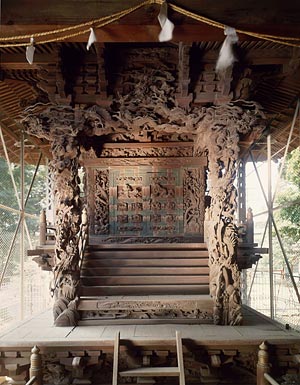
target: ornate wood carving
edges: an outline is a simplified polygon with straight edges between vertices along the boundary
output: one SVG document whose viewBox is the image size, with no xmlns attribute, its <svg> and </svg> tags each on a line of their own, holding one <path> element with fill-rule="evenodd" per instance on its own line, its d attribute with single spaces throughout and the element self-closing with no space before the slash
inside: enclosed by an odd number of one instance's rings
<svg viewBox="0 0 300 385">
<path fill-rule="evenodd" d="M 211 279 L 210 286 L 215 305 L 214 317 L 217 324 L 237 324 L 241 323 L 240 274 L 236 261 L 237 231 L 235 226 L 236 192 L 233 184 L 236 172 L 236 162 L 238 155 L 238 143 L 241 136 L 251 131 L 255 134 L 261 127 L 260 122 L 262 115 L 256 104 L 242 101 L 208 108 L 196 106 L 187 110 L 178 106 L 175 96 L 176 82 L 169 67 L 165 69 L 148 68 L 143 71 L 133 71 L 128 80 L 127 93 L 116 97 L 110 108 L 105 109 L 98 106 L 86 109 L 55 108 L 51 107 L 38 116 L 28 117 L 25 121 L 28 131 L 34 135 L 39 133 L 53 142 L 52 148 L 58 173 L 59 218 L 57 224 L 62 238 L 57 240 L 56 271 L 56 285 L 70 288 L 66 293 L 63 289 L 57 290 L 64 299 L 58 308 L 60 312 L 66 298 L 70 302 L 74 300 L 78 278 L 76 269 L 77 259 L 75 243 L 78 211 L 80 207 L 79 199 L 74 199 L 77 195 L 76 184 L 79 149 L 77 139 L 82 140 L 87 136 L 103 136 L 110 141 L 149 141 L 170 140 L 189 141 L 195 136 L 195 156 L 208 152 L 211 206 L 207 213 L 207 217 L 210 223 L 209 242 Z M 171 200 L 171 187 L 160 184 L 152 185 L 151 200 L 164 193 Z M 134 216 L 131 229 L 141 231 L 141 216 Z M 119 212 L 119 219 L 123 227 L 128 229 L 125 214 Z M 137 185 L 128 187 L 133 189 L 131 194 L 141 194 Z M 177 217 L 172 216 L 169 221 L 171 227 Z M 124 158 L 123 166 L 133 161 Z M 64 230 L 69 223 L 71 230 Z M 159 220 L 158 216 L 153 216 L 153 220 Z M 65 234 L 69 241 L 64 243 Z M 74 206 L 68 203 L 74 200 Z M 141 165 L 143 158 L 138 158 Z M 165 230 L 168 224 L 166 218 Z M 174 160 L 170 157 L 165 159 Z"/>
<path fill-rule="evenodd" d="M 187 143 L 181 143 L 175 142 L 170 144 L 162 145 L 163 143 L 159 142 L 154 145 L 151 143 L 142 143 L 138 145 L 132 143 L 104 144 L 101 152 L 98 157 L 93 149 L 88 150 L 90 151 L 82 151 L 81 157 L 84 162 L 94 159 L 103 158 L 103 162 L 106 160 L 104 158 L 123 158 L 121 157 L 130 158 L 146 158 L 169 157 L 193 157 L 193 142 Z"/>
<path fill-rule="evenodd" d="M 96 169 L 94 179 L 95 177 L 95 182 L 94 186 L 95 192 L 94 197 L 94 203 L 95 207 L 93 224 L 94 222 L 94 233 L 100 235 L 105 235 L 109 234 L 109 170 Z"/>
<path fill-rule="evenodd" d="M 55 195 L 56 217 L 56 233 L 54 277 L 53 293 L 55 297 L 55 302 L 53 311 L 56 326 L 76 325 L 78 317 L 76 310 L 77 295 L 79 284 L 79 266 L 78 233 L 80 228 L 82 203 L 80 198 L 78 168 L 78 163 L 80 151 L 78 141 L 76 137 L 80 128 L 76 121 L 76 112 L 69 108 L 57 108 L 48 115 L 47 121 L 36 117 L 24 121 L 25 128 L 29 133 L 42 138 L 47 138 L 51 143 L 51 150 L 53 155 L 53 159 L 52 163 L 55 171 Z"/>
<path fill-rule="evenodd" d="M 199 126 L 197 139 L 195 143 L 195 152 L 208 150 L 208 161 L 211 204 L 206 213 L 206 219 L 208 223 L 208 242 L 210 274 L 210 292 L 214 300 L 214 323 L 219 324 L 228 324 L 233 325 L 240 324 L 242 320 L 240 290 L 240 272 L 236 261 L 237 252 L 238 232 L 235 223 L 236 201 L 237 192 L 234 183 L 236 172 L 236 162 L 238 158 L 239 146 L 239 134 L 245 134 L 250 131 L 256 131 L 262 129 L 262 120 L 263 116 L 256 104 L 244 102 L 241 106 L 233 104 L 208 108 L 205 117 Z"/>
<path fill-rule="evenodd" d="M 152 167 L 152 159 L 144 159 L 148 166 L 136 166 L 136 158 L 126 158 L 129 162 L 130 168 L 122 169 L 115 158 L 106 159 L 106 161 L 98 160 L 99 165 L 105 164 L 110 169 L 88 167 L 88 197 L 93 234 L 100 235 L 139 237 L 156 237 L 169 239 L 175 237 L 186 235 L 195 235 L 199 241 L 203 236 L 204 204 L 205 189 L 204 184 L 204 165 L 207 159 L 187 157 L 182 159 L 178 158 L 171 158 L 173 162 L 166 162 L 164 158 L 154 158 L 157 167 Z M 192 166 L 186 168 L 185 165 Z"/>
<path fill-rule="evenodd" d="M 134 298 L 130 299 L 120 298 L 117 301 L 108 299 L 98 300 L 91 307 L 91 304 L 82 305 L 80 309 L 82 313 L 82 319 L 137 319 L 179 319 L 177 320 L 188 318 L 192 320 L 198 320 L 199 323 L 212 323 L 213 319 L 211 304 L 209 300 L 181 298 L 156 299 L 154 300 L 148 299 Z"/>
<path fill-rule="evenodd" d="M 184 222 L 184 232 L 187 234 L 204 234 L 204 201 L 205 191 L 204 168 L 185 168 L 184 171 L 183 182 L 183 186 Z"/>
</svg>

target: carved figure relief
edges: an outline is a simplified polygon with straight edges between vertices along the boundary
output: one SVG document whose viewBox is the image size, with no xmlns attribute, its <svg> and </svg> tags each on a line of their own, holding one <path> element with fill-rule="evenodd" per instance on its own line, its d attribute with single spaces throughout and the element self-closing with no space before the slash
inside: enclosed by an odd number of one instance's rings
<svg viewBox="0 0 300 385">
<path fill-rule="evenodd" d="M 95 177 L 95 182 L 94 186 L 95 190 L 94 197 L 95 206 L 94 229 L 94 233 L 101 235 L 109 234 L 109 170 L 96 169 L 94 179 Z"/>
<path fill-rule="evenodd" d="M 204 222 L 204 198 L 205 194 L 204 175 L 204 168 L 184 168 L 184 174 L 183 185 L 184 193 L 183 191 L 184 196 L 183 200 L 184 204 L 184 229 L 185 233 L 198 234 L 203 234 L 204 230 L 203 226 Z"/>
</svg>

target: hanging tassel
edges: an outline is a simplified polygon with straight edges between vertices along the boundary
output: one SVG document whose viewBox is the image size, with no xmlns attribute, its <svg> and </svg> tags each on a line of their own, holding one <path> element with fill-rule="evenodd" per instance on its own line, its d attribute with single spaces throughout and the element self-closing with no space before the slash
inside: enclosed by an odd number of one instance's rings
<svg viewBox="0 0 300 385">
<path fill-rule="evenodd" d="M 34 54 L 35 48 L 33 44 L 34 44 L 34 39 L 32 36 L 30 39 L 30 46 L 29 44 L 26 48 L 26 58 L 29 64 L 32 65 L 33 63 Z"/>
<path fill-rule="evenodd" d="M 223 72 L 233 64 L 236 59 L 233 52 L 233 44 L 237 42 L 238 40 L 238 36 L 237 36 L 235 28 L 229 27 L 226 26 L 224 32 L 226 36 L 226 37 L 220 50 L 219 56 L 216 65 L 216 72 Z"/>
<path fill-rule="evenodd" d="M 96 36 L 93 28 L 90 28 L 90 33 L 87 45 L 87 50 L 89 50 L 92 44 L 96 42 L 97 41 L 97 37 Z"/>
<path fill-rule="evenodd" d="M 158 38 L 160 42 L 164 42 L 169 41 L 171 40 L 173 36 L 174 25 L 168 18 L 168 14 L 167 3 L 166 1 L 162 3 L 158 17 L 159 22 L 161 27 L 161 31 Z"/>
</svg>

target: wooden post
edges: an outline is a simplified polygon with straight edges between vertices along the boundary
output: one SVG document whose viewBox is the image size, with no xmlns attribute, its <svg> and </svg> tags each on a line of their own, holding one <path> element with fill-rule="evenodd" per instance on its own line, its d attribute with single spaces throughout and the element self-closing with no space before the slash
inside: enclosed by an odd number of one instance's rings
<svg viewBox="0 0 300 385">
<path fill-rule="evenodd" d="M 257 385 L 268 385 L 268 381 L 265 379 L 264 374 L 270 372 L 269 355 L 267 342 L 264 341 L 259 347 L 258 355 L 257 370 Z"/>
<path fill-rule="evenodd" d="M 247 243 L 254 243 L 254 228 L 253 217 L 253 213 L 251 208 L 248 208 L 247 212 L 246 221 L 246 235 Z"/>
<path fill-rule="evenodd" d="M 46 214 L 45 209 L 43 209 L 40 214 L 39 232 L 39 239 L 40 245 L 45 245 L 46 243 L 46 235 L 47 229 L 46 218 Z"/>
<path fill-rule="evenodd" d="M 36 378 L 35 382 L 33 383 L 36 385 L 41 385 L 43 384 L 42 371 L 42 358 L 40 353 L 40 349 L 36 346 L 34 346 L 31 351 L 30 363 L 30 367 L 29 374 L 30 379 L 35 376 Z"/>
</svg>

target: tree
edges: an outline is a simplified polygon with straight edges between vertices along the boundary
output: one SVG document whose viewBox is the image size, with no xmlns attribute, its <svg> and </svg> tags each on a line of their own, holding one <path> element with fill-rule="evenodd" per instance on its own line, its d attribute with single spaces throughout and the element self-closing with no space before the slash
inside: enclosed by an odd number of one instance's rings
<svg viewBox="0 0 300 385">
<path fill-rule="evenodd" d="M 278 218 L 279 220 L 279 226 L 281 233 L 292 241 L 296 243 L 300 241 L 300 147 L 291 152 L 287 160 L 286 166 L 283 175 L 285 185 L 277 199 L 277 203 L 282 206 L 279 212 Z"/>
</svg>

